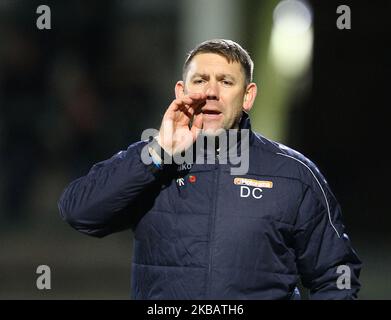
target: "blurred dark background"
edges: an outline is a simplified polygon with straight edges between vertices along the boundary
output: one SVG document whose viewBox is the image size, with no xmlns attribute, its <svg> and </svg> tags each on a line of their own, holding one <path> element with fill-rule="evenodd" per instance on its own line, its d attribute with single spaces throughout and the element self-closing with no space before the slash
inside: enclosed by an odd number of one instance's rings
<svg viewBox="0 0 391 320">
<path fill-rule="evenodd" d="M 175 82 L 180 79 L 182 62 L 186 52 L 199 42 L 213 37 L 232 38 L 249 50 L 256 64 L 256 80 L 260 80 L 260 104 L 252 114 L 254 126 L 259 132 L 299 150 L 314 161 L 326 177 L 341 205 L 349 236 L 363 262 L 361 299 L 391 299 L 390 213 L 387 182 L 388 140 L 386 108 L 389 104 L 390 43 L 391 23 L 388 15 L 391 10 L 390 1 L 310 1 L 305 4 L 312 12 L 313 43 L 310 63 L 305 72 L 295 78 L 282 78 L 272 89 L 270 84 L 278 80 L 267 59 L 273 11 L 279 1 L 237 0 L 179 0 L 55 1 L 0 0 L 0 299 L 129 299 L 132 240 L 131 230 L 99 239 L 89 238 L 74 231 L 60 219 L 56 202 L 69 181 L 87 173 L 92 164 L 105 159 L 139 139 L 145 128 L 158 128 L 165 109 L 173 99 Z M 40 265 L 50 265 L 52 276 L 52 289 L 40 291 L 36 287 L 36 268 Z M 352 21 L 351 30 L 339 30 L 336 26 L 338 5 L 350 5 Z M 37 7 L 44 4 L 51 8 L 51 30 L 40 30 L 36 27 Z M 283 110 L 277 121 L 273 110 Z M 263 103 L 270 91 L 277 94 Z M 282 130 L 273 130 L 282 124 Z"/>
</svg>

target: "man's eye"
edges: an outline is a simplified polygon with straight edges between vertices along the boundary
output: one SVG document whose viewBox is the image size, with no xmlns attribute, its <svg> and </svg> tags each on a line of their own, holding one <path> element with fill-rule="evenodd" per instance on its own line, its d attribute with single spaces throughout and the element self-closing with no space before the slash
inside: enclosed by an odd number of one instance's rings
<svg viewBox="0 0 391 320">
<path fill-rule="evenodd" d="M 227 86 L 229 86 L 233 85 L 232 81 L 226 80 L 222 80 L 222 83 Z"/>
<path fill-rule="evenodd" d="M 201 84 L 205 81 L 202 79 L 196 79 L 192 81 L 194 82 L 192 83 L 197 84 Z"/>
</svg>

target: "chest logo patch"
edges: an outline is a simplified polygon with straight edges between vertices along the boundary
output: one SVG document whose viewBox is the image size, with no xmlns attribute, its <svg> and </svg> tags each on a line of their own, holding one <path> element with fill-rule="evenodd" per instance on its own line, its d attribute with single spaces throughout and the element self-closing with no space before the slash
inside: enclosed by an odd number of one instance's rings
<svg viewBox="0 0 391 320">
<path fill-rule="evenodd" d="M 264 188 L 269 189 L 273 188 L 273 182 L 271 181 L 267 181 L 251 179 L 243 178 L 235 178 L 234 180 L 234 184 L 237 185 L 254 187 L 259 188 Z"/>
</svg>

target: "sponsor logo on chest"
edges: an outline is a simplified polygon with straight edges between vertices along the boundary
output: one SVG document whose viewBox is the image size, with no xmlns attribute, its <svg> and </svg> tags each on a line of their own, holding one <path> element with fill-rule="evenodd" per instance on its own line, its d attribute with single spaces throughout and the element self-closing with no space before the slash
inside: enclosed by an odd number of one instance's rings
<svg viewBox="0 0 391 320">
<path fill-rule="evenodd" d="M 255 199 L 261 199 L 263 196 L 263 189 L 269 189 L 273 188 L 273 182 L 271 181 L 259 180 L 244 178 L 235 178 L 234 180 L 234 184 L 240 186 L 240 197 L 243 198 L 247 198 L 251 197 Z"/>
</svg>

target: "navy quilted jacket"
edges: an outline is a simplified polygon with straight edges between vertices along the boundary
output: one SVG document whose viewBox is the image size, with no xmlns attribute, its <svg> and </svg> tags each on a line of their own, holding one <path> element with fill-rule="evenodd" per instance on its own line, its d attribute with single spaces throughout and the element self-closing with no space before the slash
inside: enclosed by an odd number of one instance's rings
<svg viewBox="0 0 391 320">
<path fill-rule="evenodd" d="M 132 267 L 132 297 L 136 299 L 290 299 L 298 297 L 297 285 L 300 279 L 309 290 L 311 299 L 355 299 L 360 288 L 359 277 L 361 262 L 352 248 L 341 218 L 340 208 L 326 181 L 314 164 L 298 152 L 267 139 L 251 131 L 248 115 L 244 113 L 240 126 L 249 129 L 249 172 L 241 176 L 231 175 L 230 164 L 213 164 L 173 165 L 157 169 L 154 164 L 147 165 L 142 162 L 140 154 L 148 142 L 141 141 L 130 146 L 107 160 L 94 165 L 88 174 L 72 182 L 63 193 L 59 202 L 61 216 L 77 230 L 88 235 L 100 237 L 129 228 L 134 231 L 134 245 Z M 341 275 L 349 276 L 341 282 Z"/>
</svg>

